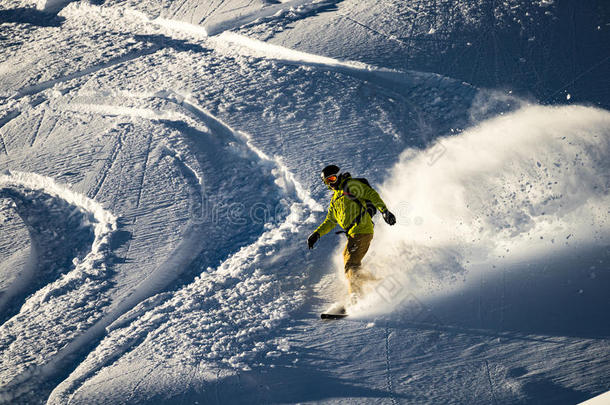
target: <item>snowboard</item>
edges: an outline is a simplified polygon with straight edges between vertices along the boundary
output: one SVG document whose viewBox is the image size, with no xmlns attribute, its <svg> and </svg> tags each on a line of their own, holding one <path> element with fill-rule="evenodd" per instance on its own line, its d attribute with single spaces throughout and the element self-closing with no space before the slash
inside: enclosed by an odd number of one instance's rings
<svg viewBox="0 0 610 405">
<path fill-rule="evenodd" d="M 341 319 L 347 317 L 345 306 L 341 302 L 337 302 L 320 315 L 321 319 L 330 320 L 334 320 Z"/>
<path fill-rule="evenodd" d="M 320 314 L 321 319 L 328 320 L 335 320 L 342 319 L 348 316 L 349 315 L 345 313 L 339 314 L 322 313 L 321 316 Z"/>
</svg>

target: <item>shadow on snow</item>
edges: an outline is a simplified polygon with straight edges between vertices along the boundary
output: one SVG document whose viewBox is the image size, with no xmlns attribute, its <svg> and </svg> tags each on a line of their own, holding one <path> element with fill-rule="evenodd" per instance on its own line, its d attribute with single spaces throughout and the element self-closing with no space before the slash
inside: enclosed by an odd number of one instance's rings
<svg viewBox="0 0 610 405">
<path fill-rule="evenodd" d="M 63 17 L 41 11 L 34 8 L 26 7 L 12 9 L 0 10 L 0 23 L 10 23 L 27 24 L 40 27 L 60 27 L 66 19 Z"/>
</svg>

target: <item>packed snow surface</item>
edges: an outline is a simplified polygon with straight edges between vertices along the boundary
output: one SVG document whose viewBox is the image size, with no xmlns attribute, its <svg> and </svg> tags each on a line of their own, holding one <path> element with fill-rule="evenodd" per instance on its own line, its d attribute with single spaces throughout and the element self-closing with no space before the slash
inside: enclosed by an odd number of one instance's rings
<svg viewBox="0 0 610 405">
<path fill-rule="evenodd" d="M 0 0 L 0 403 L 92 404 L 156 403 L 577 403 L 602 394 L 610 388 L 608 289 L 610 285 L 610 115 L 597 93 L 579 93 L 576 98 L 589 104 L 546 105 L 568 87 L 548 89 L 556 82 L 540 79 L 529 95 L 519 96 L 499 85 L 486 90 L 464 81 L 464 70 L 480 71 L 478 58 L 468 66 L 433 65 L 435 60 L 472 46 L 466 33 L 489 31 L 494 39 L 517 32 L 528 52 L 536 46 L 543 25 L 562 21 L 566 4 L 550 1 L 475 2 L 315 0 L 261 1 L 52 1 Z M 319 179 L 320 169 L 331 162 L 373 184 L 398 220 L 392 228 L 375 216 L 375 237 L 362 267 L 377 278 L 343 321 L 322 322 L 318 313 L 347 298 L 341 260 L 344 236 L 327 234 L 309 251 L 305 240 L 324 216 L 330 193 Z M 484 85 L 499 79 L 513 53 L 496 48 L 494 71 L 479 78 Z M 606 57 L 572 80 L 583 90 L 582 78 L 596 74 Z M 542 67 L 522 57 L 521 71 Z"/>
</svg>

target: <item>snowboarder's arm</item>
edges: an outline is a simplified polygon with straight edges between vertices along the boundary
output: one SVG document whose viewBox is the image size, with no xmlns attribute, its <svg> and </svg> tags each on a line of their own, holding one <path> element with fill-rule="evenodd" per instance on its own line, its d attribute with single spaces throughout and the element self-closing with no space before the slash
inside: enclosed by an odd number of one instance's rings
<svg viewBox="0 0 610 405">
<path fill-rule="evenodd" d="M 320 236 L 324 235 L 331 231 L 337 224 L 337 221 L 336 221 L 331 209 L 330 206 L 326 217 L 322 224 L 313 232 L 318 232 Z"/>
<path fill-rule="evenodd" d="M 366 200 L 370 200 L 381 213 L 387 212 L 387 207 L 377 192 L 372 188 L 368 186 L 363 184 L 363 194 L 362 198 Z"/>
</svg>

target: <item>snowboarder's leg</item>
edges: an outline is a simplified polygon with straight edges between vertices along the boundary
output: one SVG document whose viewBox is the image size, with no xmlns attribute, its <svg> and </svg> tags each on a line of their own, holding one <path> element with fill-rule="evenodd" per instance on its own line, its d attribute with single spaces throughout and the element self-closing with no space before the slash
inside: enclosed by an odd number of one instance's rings
<svg viewBox="0 0 610 405">
<path fill-rule="evenodd" d="M 362 287 L 363 283 L 370 280 L 374 280 L 374 277 L 367 273 L 361 271 L 361 263 L 363 258 L 367 252 L 373 238 L 373 234 L 357 234 L 359 235 L 349 236 L 343 253 L 345 270 L 346 276 L 348 280 L 348 293 L 360 296 L 362 295 Z"/>
</svg>

